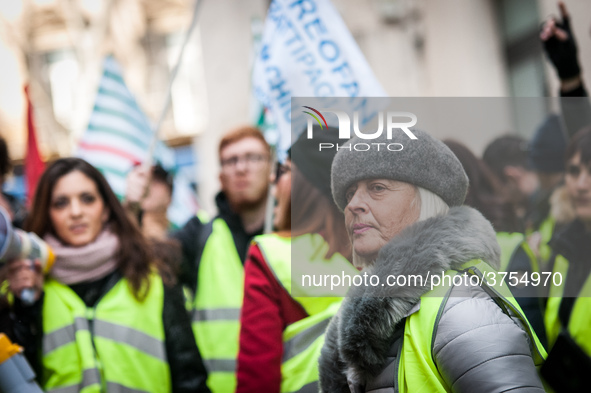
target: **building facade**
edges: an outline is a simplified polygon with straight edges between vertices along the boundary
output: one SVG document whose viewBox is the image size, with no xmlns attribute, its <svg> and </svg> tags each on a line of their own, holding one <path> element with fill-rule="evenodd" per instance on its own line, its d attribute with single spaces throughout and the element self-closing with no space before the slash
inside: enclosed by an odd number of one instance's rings
<svg viewBox="0 0 591 393">
<path fill-rule="evenodd" d="M 71 154 L 86 126 L 95 94 L 102 58 L 109 53 L 114 54 L 124 70 L 125 81 L 150 119 L 156 122 L 161 113 L 171 73 L 194 9 L 194 0 L 29 0 L 1 6 L 0 57 L 4 71 L 0 77 L 3 87 L 0 99 L 0 126 L 15 159 L 23 158 L 26 141 L 24 101 L 21 85 L 29 80 L 41 149 L 46 158 Z M 547 0 L 332 0 L 387 93 L 397 97 L 530 97 L 556 96 L 558 80 L 544 58 L 538 38 L 539 25 L 547 16 L 559 14 L 556 1 Z M 250 75 L 256 42 L 269 4 L 268 0 L 202 0 L 198 10 L 198 24 L 188 43 L 181 68 L 172 89 L 171 106 L 159 135 L 173 146 L 193 146 L 196 181 L 203 206 L 213 213 L 213 196 L 218 189 L 217 145 L 223 133 L 236 126 L 255 121 Z M 536 121 L 552 109 L 541 103 L 531 108 L 535 116 L 521 117 L 516 108 L 507 108 L 507 119 L 499 123 L 498 131 L 484 135 L 478 133 L 435 135 L 461 140 L 479 154 L 490 140 L 503 133 L 514 132 L 527 137 L 533 133 Z M 585 80 L 591 80 L 591 38 L 589 34 L 591 2 L 567 0 L 566 4 L 571 13 Z"/>
</svg>

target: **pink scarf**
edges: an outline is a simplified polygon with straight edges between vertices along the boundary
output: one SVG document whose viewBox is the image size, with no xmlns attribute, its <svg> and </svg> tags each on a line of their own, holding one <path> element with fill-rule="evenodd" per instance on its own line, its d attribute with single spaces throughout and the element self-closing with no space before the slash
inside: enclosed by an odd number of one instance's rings
<svg viewBox="0 0 591 393">
<path fill-rule="evenodd" d="M 50 273 L 51 276 L 61 283 L 68 285 L 97 280 L 104 277 L 115 270 L 117 266 L 115 255 L 119 247 L 119 239 L 114 233 L 105 228 L 92 243 L 79 247 L 74 247 L 66 245 L 50 234 L 45 235 L 44 239 L 51 248 L 56 257 L 55 263 Z"/>
</svg>

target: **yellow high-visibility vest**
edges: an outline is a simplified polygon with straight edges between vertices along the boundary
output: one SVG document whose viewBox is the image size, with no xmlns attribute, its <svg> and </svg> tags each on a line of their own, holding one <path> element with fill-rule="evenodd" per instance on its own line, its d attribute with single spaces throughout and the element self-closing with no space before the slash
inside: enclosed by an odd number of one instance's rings
<svg viewBox="0 0 591 393">
<path fill-rule="evenodd" d="M 591 357 L 591 275 L 588 276 L 575 302 L 568 322 L 568 326 L 563 327 L 559 319 L 559 313 L 560 305 L 562 301 L 566 282 L 569 263 L 561 254 L 556 257 L 552 279 L 556 278 L 557 283 L 558 279 L 557 273 L 561 274 L 560 285 L 555 285 L 552 280 L 545 314 L 545 324 L 547 333 L 549 348 L 552 348 L 561 330 L 566 327 L 573 340 Z"/>
<path fill-rule="evenodd" d="M 142 303 L 135 298 L 126 279 L 121 279 L 103 297 L 94 308 L 88 308 L 72 289 L 50 278 L 44 284 L 42 361 L 43 367 L 42 384 L 46 392 L 73 393 L 101 393 L 122 391 L 131 392 L 171 393 L 171 377 L 166 355 L 164 329 L 162 317 L 164 293 L 162 279 L 153 273 L 150 277 L 150 289 Z"/>
<path fill-rule="evenodd" d="M 433 359 L 432 349 L 434 328 L 438 322 L 441 310 L 444 306 L 450 289 L 449 285 L 441 285 L 420 298 L 420 309 L 406 318 L 399 362 L 398 383 L 398 391 L 413 393 L 421 392 L 430 393 L 436 392 L 447 393 L 448 389 L 439 372 Z M 495 285 L 491 285 L 485 280 L 482 287 L 488 292 L 494 294 L 493 300 L 502 306 L 503 311 L 509 311 L 520 318 L 529 338 L 534 362 L 538 369 L 543 363 L 546 353 L 518 304 L 505 283 L 498 279 Z M 458 274 L 474 274 L 482 276 L 484 272 L 494 271 L 489 265 L 480 260 L 474 260 L 462 265 L 466 272 L 459 272 L 455 270 L 446 271 L 444 275 L 453 277 Z"/>
<path fill-rule="evenodd" d="M 212 231 L 205 244 L 199 266 L 197 288 L 194 301 L 193 321 L 192 325 L 196 341 L 208 373 L 207 384 L 213 393 L 234 392 L 237 384 L 236 367 L 239 345 L 240 315 L 243 299 L 244 277 L 244 268 L 233 240 L 232 233 L 223 219 L 217 217 L 212 224 Z"/>
<path fill-rule="evenodd" d="M 281 393 L 318 391 L 318 361 L 324 341 L 324 335 L 331 318 L 336 314 L 342 302 L 342 296 L 335 297 L 328 286 L 319 286 L 315 287 L 304 285 L 302 279 L 304 275 L 318 274 L 322 275 L 327 274 L 354 276 L 359 273 L 349 261 L 340 254 L 335 254 L 329 259 L 324 258 L 329 246 L 319 234 L 308 234 L 293 238 L 282 237 L 275 234 L 256 236 L 253 242 L 258 245 L 268 265 L 278 281 L 288 292 L 296 302 L 302 305 L 308 316 L 287 326 L 283 334 L 283 353 L 281 369 Z M 348 287 L 340 287 L 341 296 Z"/>
</svg>

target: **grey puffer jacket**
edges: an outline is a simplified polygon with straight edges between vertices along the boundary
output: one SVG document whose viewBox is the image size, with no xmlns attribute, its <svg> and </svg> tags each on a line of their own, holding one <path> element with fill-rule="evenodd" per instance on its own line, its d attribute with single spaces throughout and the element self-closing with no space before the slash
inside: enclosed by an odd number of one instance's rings
<svg viewBox="0 0 591 393">
<path fill-rule="evenodd" d="M 506 314 L 481 287 L 468 284 L 453 288 L 435 329 L 432 349 L 433 361 L 449 392 L 544 392 L 533 358 L 540 362 L 541 358 L 528 334 L 529 330 L 518 316 L 510 312 Z M 319 364 L 321 391 L 326 392 L 397 392 L 398 361 L 395 341 L 404 325 L 404 318 L 409 318 L 420 309 L 420 298 L 431 289 L 426 279 L 423 286 L 390 287 L 368 286 L 353 287 L 328 328 Z M 498 269 L 500 251 L 492 226 L 477 210 L 463 206 L 450 209 L 449 214 L 413 224 L 382 248 L 375 264 L 366 273 L 378 275 L 382 281 L 389 275 L 412 274 L 424 277 L 459 267 L 474 259 L 481 259 Z"/>
</svg>

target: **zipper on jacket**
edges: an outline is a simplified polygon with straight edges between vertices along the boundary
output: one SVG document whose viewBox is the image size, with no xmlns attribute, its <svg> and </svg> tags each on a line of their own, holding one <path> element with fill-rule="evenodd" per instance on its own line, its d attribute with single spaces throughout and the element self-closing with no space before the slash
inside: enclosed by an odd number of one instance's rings
<svg viewBox="0 0 591 393">
<path fill-rule="evenodd" d="M 97 370 L 98 374 L 99 381 L 98 382 L 100 386 L 101 392 L 107 393 L 106 384 L 102 375 L 103 371 L 103 367 L 100 359 L 99 358 L 94 339 L 95 337 L 95 323 L 94 323 L 96 312 L 96 308 L 87 308 L 86 313 L 86 318 L 88 322 L 88 326 L 90 334 L 90 337 L 93 349 L 93 355 L 95 363 L 95 369 Z"/>
<path fill-rule="evenodd" d="M 101 393 L 108 393 L 106 380 L 103 377 L 103 365 L 100 358 L 99 358 L 94 339 L 95 337 L 95 324 L 94 324 L 96 313 L 96 309 L 102 300 L 113 288 L 117 284 L 121 278 L 119 276 L 114 283 L 115 284 L 111 284 L 112 276 L 105 285 L 107 290 L 102 292 L 101 294 L 95 302 L 93 307 L 87 307 L 87 318 L 89 325 L 89 329 L 93 351 L 93 355 L 95 362 L 96 369 L 98 370 L 99 383 L 101 387 Z"/>
</svg>

